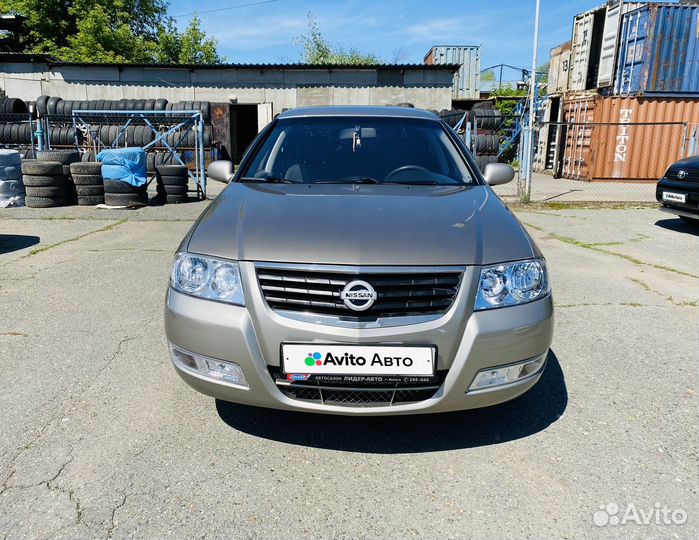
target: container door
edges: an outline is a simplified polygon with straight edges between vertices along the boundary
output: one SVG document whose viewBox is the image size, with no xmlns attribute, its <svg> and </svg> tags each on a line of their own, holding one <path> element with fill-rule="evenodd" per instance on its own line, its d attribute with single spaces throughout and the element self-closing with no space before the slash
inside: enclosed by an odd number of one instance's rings
<svg viewBox="0 0 699 540">
<path fill-rule="evenodd" d="M 594 20 L 594 13 L 586 13 L 577 17 L 574 23 L 573 36 L 571 47 L 571 62 L 569 76 L 569 90 L 580 91 L 586 89 L 592 43 Z"/>
</svg>

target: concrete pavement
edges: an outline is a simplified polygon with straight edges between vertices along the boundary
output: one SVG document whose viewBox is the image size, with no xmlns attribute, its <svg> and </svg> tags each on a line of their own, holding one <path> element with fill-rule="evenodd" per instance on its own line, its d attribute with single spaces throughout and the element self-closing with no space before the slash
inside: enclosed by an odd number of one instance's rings
<svg viewBox="0 0 699 540">
<path fill-rule="evenodd" d="M 171 369 L 163 333 L 162 310 L 173 251 L 206 202 L 117 213 L 76 207 L 52 210 L 16 209 L 0 213 L 0 453 L 0 538 L 523 538 L 695 538 L 699 532 L 697 461 L 698 405 L 696 392 L 699 240 L 696 230 L 656 210 L 520 209 L 516 211 L 547 257 L 557 306 L 555 336 L 547 371 L 538 385 L 517 401 L 488 409 L 436 416 L 375 419 L 325 417 L 260 410 L 218 402 L 189 389 Z M 687 513 L 685 524 L 594 524 L 609 503 L 616 504 L 619 518 L 631 505 L 646 512 L 664 506 Z"/>
</svg>

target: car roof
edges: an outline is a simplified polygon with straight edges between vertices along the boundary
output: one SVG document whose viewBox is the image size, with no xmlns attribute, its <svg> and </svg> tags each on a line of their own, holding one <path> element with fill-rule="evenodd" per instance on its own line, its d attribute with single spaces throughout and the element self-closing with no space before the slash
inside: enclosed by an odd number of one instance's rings
<svg viewBox="0 0 699 540">
<path fill-rule="evenodd" d="M 290 109 L 280 114 L 277 118 L 322 117 L 353 116 L 376 117 L 411 118 L 434 120 L 439 118 L 433 113 L 420 109 L 397 106 L 324 106 L 322 107 L 305 107 Z"/>
</svg>

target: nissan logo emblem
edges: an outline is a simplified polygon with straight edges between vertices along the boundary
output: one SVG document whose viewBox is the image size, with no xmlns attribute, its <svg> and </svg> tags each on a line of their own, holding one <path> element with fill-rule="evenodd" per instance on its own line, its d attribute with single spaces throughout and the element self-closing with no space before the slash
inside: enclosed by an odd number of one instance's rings
<svg viewBox="0 0 699 540">
<path fill-rule="evenodd" d="M 364 311 L 370 308 L 376 300 L 378 295 L 373 287 L 367 282 L 360 280 L 355 280 L 346 284 L 339 295 L 347 308 L 356 311 Z"/>
<path fill-rule="evenodd" d="M 677 171 L 677 178 L 679 179 L 683 179 L 687 177 L 688 175 L 687 171 L 682 169 Z"/>
</svg>

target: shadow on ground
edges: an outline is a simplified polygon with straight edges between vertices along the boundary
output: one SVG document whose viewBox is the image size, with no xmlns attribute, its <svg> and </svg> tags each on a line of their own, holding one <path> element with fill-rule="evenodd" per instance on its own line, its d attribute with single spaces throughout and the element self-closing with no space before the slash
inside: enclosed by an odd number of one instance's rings
<svg viewBox="0 0 699 540">
<path fill-rule="evenodd" d="M 286 443 L 327 449 L 368 453 L 407 453 L 430 452 L 490 445 L 523 438 L 543 430 L 561 417 L 567 407 L 567 392 L 563 373 L 556 355 L 550 351 L 546 368 L 539 382 L 528 392 L 516 400 L 492 407 L 461 412 L 425 415 L 382 417 L 347 417 L 282 411 L 244 406 L 217 400 L 216 405 L 219 416 L 230 427 L 255 436 Z"/>
<path fill-rule="evenodd" d="M 699 237 L 699 219 L 694 223 L 689 223 L 679 218 L 674 219 L 670 218 L 656 221 L 655 225 L 665 229 L 687 234 L 691 234 Z"/>
<path fill-rule="evenodd" d="M 40 239 L 38 236 L 14 235 L 10 235 L 0 234 L 0 255 L 23 249 L 39 243 Z"/>
</svg>

